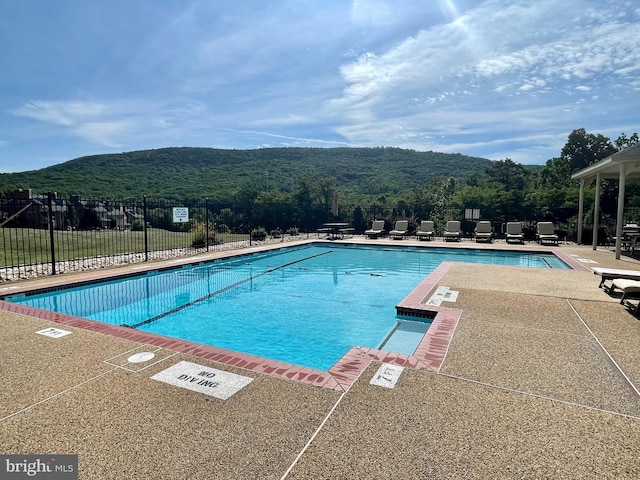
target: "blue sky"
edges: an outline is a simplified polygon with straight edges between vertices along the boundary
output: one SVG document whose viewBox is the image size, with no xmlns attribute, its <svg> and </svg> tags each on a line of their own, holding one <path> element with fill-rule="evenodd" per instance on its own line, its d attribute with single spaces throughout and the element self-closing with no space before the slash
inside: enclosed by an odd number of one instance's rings
<svg viewBox="0 0 640 480">
<path fill-rule="evenodd" d="M 86 155 L 172 146 L 197 146 L 240 149 L 289 146 L 338 147 L 387 146 L 473 155 L 497 160 L 507 158 L 523 164 L 541 164 L 558 155 L 570 132 L 578 127 L 612 138 L 640 131 L 640 6 L 636 1 L 556 0 L 349 0 L 242 0 L 236 1 L 98 0 L 0 0 L 0 172 L 34 170 Z"/>
</svg>

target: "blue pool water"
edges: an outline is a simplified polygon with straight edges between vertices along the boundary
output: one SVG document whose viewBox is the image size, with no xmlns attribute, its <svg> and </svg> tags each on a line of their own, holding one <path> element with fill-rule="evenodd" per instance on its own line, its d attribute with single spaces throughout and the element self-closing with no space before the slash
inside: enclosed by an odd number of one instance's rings
<svg viewBox="0 0 640 480">
<path fill-rule="evenodd" d="M 165 271 L 157 271 L 138 276 L 40 294 L 6 297 L 8 301 L 116 325 L 125 325 L 142 330 L 323 370 L 327 370 L 353 346 L 378 348 L 397 324 L 395 305 L 443 261 L 454 261 L 547 268 L 569 268 L 554 255 L 482 250 L 406 247 L 374 247 L 327 244 L 313 244 L 308 246 L 284 248 L 271 252 L 251 254 Z M 405 332 L 414 338 L 417 333 Z"/>
</svg>

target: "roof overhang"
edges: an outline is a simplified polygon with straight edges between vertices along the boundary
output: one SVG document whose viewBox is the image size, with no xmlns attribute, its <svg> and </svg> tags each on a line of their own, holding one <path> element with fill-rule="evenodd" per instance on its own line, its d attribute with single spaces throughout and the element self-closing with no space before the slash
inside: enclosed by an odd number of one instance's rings
<svg viewBox="0 0 640 480">
<path fill-rule="evenodd" d="M 639 143 L 615 153 L 587 167 L 572 174 L 571 177 L 574 180 L 583 180 L 587 183 L 591 183 L 599 174 L 602 179 L 620 179 L 621 167 L 624 167 L 624 173 L 625 177 L 640 178 L 640 143 Z"/>
</svg>

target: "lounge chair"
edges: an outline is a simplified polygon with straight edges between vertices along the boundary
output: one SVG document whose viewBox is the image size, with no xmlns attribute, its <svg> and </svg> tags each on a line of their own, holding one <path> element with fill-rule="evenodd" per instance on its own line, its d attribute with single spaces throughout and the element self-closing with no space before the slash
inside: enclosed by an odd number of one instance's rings
<svg viewBox="0 0 640 480">
<path fill-rule="evenodd" d="M 475 238 L 476 242 L 483 241 L 489 243 L 492 239 L 492 226 L 490 221 L 478 221 L 476 226 L 475 233 Z"/>
<path fill-rule="evenodd" d="M 429 240 L 434 238 L 434 221 L 421 221 L 420 225 L 416 232 L 416 237 L 420 240 L 425 239 Z"/>
<path fill-rule="evenodd" d="M 625 224 L 622 229 L 622 234 L 621 241 L 623 250 L 627 251 L 634 255 L 635 251 L 638 247 L 638 239 L 640 236 L 640 226 L 635 223 L 630 224 Z"/>
<path fill-rule="evenodd" d="M 373 221 L 371 229 L 366 230 L 364 233 L 367 237 L 372 238 L 374 238 L 385 233 L 384 226 L 384 220 L 376 220 L 374 221 Z"/>
<path fill-rule="evenodd" d="M 622 295 L 620 303 L 625 306 L 636 315 L 640 309 L 640 304 L 634 305 L 629 302 L 630 299 L 640 300 L 640 281 L 638 280 L 625 279 L 617 278 L 612 281 L 612 285 L 608 290 L 608 294 L 616 293 L 616 291 L 621 291 Z"/>
<path fill-rule="evenodd" d="M 631 255 L 633 255 L 637 246 L 637 240 L 640 233 L 640 227 L 636 224 L 625 224 L 622 229 L 621 242 L 622 251 L 630 251 Z M 617 240 L 617 236 L 611 235 L 607 227 L 605 226 L 600 227 L 603 232 L 603 236 L 606 236 L 605 245 L 607 246 L 616 244 Z M 598 240 L 600 240 L 600 233 L 598 236 Z"/>
<path fill-rule="evenodd" d="M 616 241 L 615 237 L 610 233 L 607 226 L 601 226 L 598 235 L 598 244 L 602 244 L 607 247 L 615 245 Z"/>
<path fill-rule="evenodd" d="M 459 241 L 460 237 L 460 221 L 452 221 L 447 222 L 445 230 L 443 234 L 445 241 Z"/>
<path fill-rule="evenodd" d="M 394 229 L 389 232 L 389 236 L 396 239 L 401 239 L 407 236 L 408 232 L 408 220 L 398 220 L 395 224 Z"/>
<path fill-rule="evenodd" d="M 537 240 L 539 244 L 558 244 L 558 237 L 555 233 L 555 225 L 551 222 L 537 222 Z"/>
<path fill-rule="evenodd" d="M 524 244 L 524 236 L 522 232 L 522 224 L 519 222 L 508 222 L 506 226 L 506 239 L 507 243 L 520 243 Z"/>
<path fill-rule="evenodd" d="M 620 279 L 640 280 L 640 270 L 633 270 L 617 269 L 598 267 L 591 268 L 595 275 L 601 276 L 599 287 L 609 291 L 609 287 L 605 286 L 605 281 L 609 280 Z"/>
</svg>

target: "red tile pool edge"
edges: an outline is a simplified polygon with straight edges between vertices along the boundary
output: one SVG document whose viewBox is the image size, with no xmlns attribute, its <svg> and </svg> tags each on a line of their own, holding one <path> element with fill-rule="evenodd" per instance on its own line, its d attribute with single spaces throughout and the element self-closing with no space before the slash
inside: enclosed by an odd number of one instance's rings
<svg viewBox="0 0 640 480">
<path fill-rule="evenodd" d="M 574 258 L 559 250 L 553 250 L 552 253 L 559 258 L 568 265 L 574 270 L 579 271 L 591 271 L 591 269 L 587 267 Z"/>
<path fill-rule="evenodd" d="M 197 343 L 124 327 L 116 326 L 50 311 L 34 308 L 0 300 L 0 310 L 29 316 L 68 326 L 105 334 L 145 344 L 152 345 L 260 373 L 339 391 L 344 391 L 354 382 L 370 361 L 381 361 L 423 370 L 438 371 L 457 322 L 457 316 L 454 323 L 449 316 L 438 313 L 427 333 L 413 356 L 360 347 L 353 347 L 327 371 L 318 370 Z"/>
</svg>

